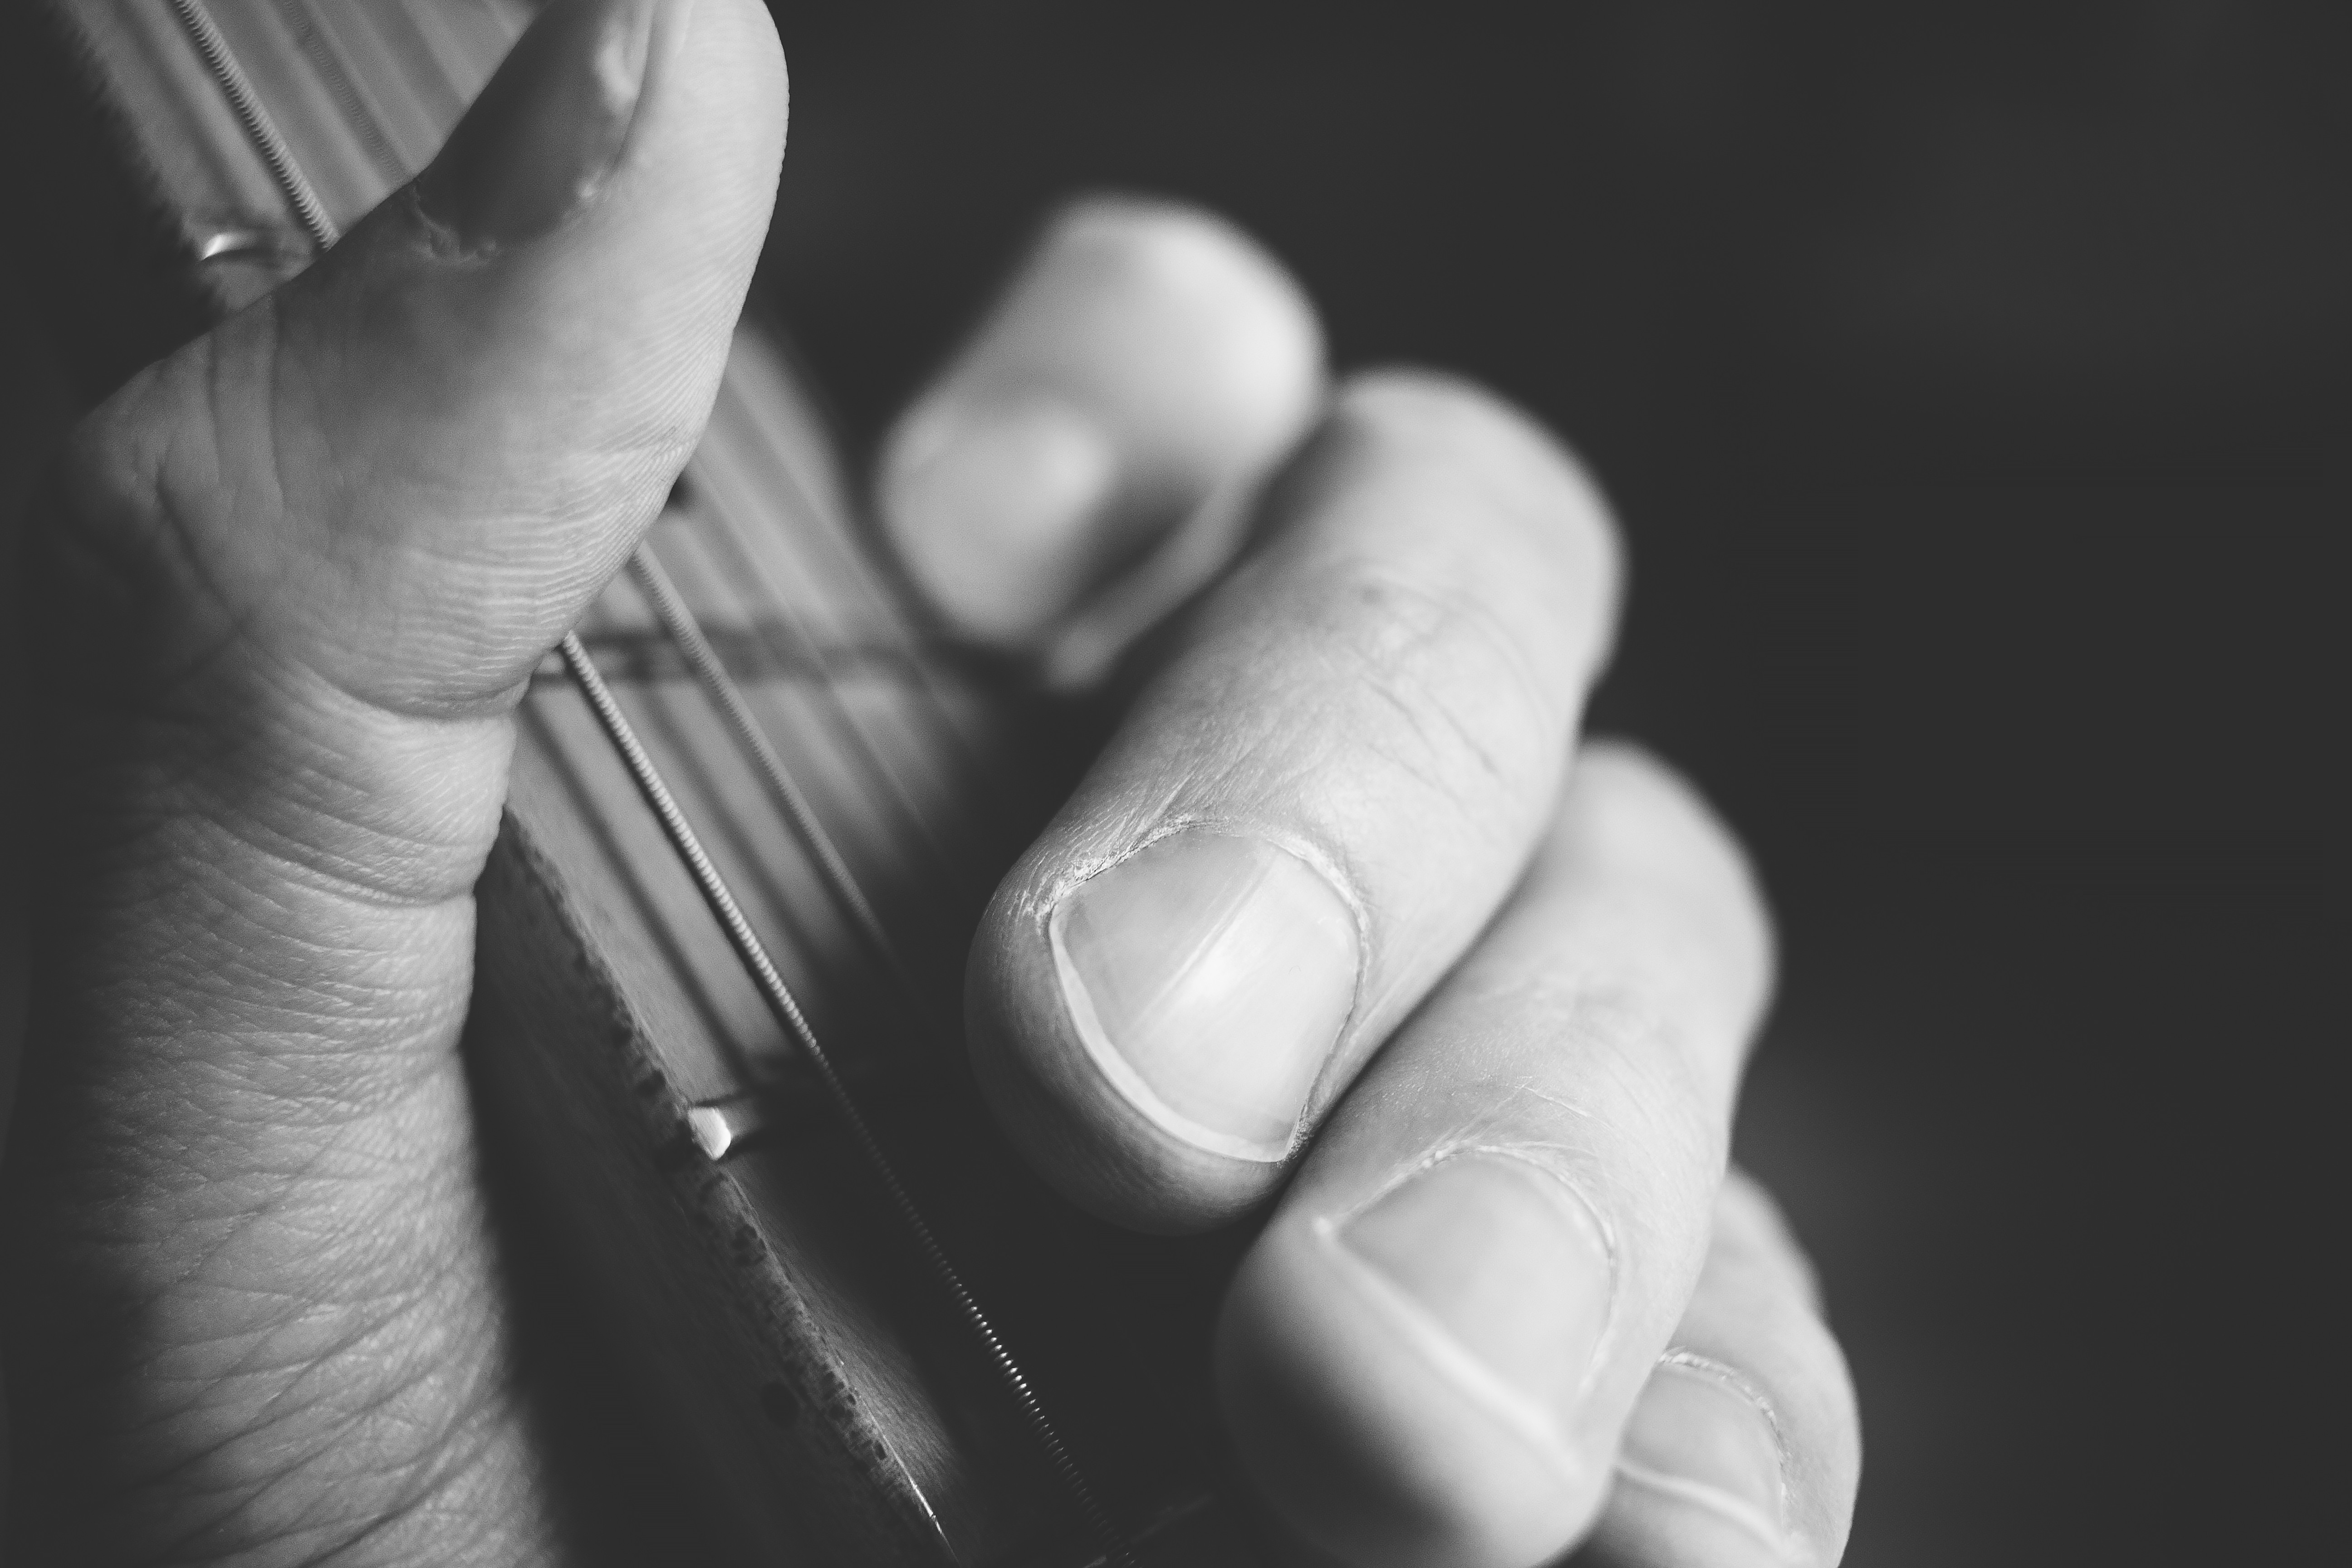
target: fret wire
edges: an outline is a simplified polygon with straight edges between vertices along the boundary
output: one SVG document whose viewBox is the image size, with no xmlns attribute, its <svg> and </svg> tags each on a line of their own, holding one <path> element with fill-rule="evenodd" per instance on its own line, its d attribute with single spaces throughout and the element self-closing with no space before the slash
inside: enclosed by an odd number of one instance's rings
<svg viewBox="0 0 2352 1568">
<path fill-rule="evenodd" d="M 776 1018 L 798 1040 L 839 1117 L 846 1126 L 930 1270 L 1019 1406 L 1023 1417 L 1080 1516 L 1113 1564 L 1132 1564 L 1132 1555 L 1045 1413 L 1032 1385 L 922 1215 L 772 962 L 678 806 L 576 634 L 567 633 L 559 646 L 560 654 L 710 910 Z"/>
<path fill-rule="evenodd" d="M 907 1232 L 1010 1396 L 1076 1513 L 1113 1568 L 1133 1568 L 1134 1557 L 1043 1406 L 1030 1381 L 963 1280 L 907 1189 L 791 993 L 636 736 L 576 633 L 567 632 L 559 646 L 561 657 L 740 962 L 774 1017 L 798 1040 L 834 1108 L 857 1143 Z M 201 0 L 172 0 L 173 8 L 283 195 L 320 252 L 334 246 L 341 235 Z M 719 677 L 733 690 L 732 679 L 718 666 Z M 793 489 L 806 500 L 795 475 Z"/>
</svg>

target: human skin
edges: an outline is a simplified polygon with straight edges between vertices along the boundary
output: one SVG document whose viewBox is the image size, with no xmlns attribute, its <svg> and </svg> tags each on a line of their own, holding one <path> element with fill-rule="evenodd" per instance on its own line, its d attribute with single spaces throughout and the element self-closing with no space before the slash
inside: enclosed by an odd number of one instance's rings
<svg viewBox="0 0 2352 1568">
<path fill-rule="evenodd" d="M 1122 200 L 1077 205 L 1050 223 L 1008 294 L 886 440 L 875 490 L 888 542 L 944 619 L 1075 684 L 1115 676 L 1128 706 L 1104 752 L 991 906 L 968 976 L 977 1069 L 992 1105 L 1045 1177 L 1097 1212 L 1154 1230 L 1194 1229 L 1272 1205 L 1219 1325 L 1220 1395 L 1244 1467 L 1291 1529 L 1348 1563 L 1530 1568 L 1580 1537 L 1627 1563 L 1832 1563 L 1843 1548 L 1859 1464 L 1853 1399 L 1802 1260 L 1763 1195 L 1724 1166 L 1740 1063 L 1769 988 L 1770 929 L 1737 846 L 1663 763 L 1579 733 L 1620 598 L 1620 546 L 1597 491 L 1552 437 L 1488 393 L 1426 372 L 1326 378 L 1312 308 L 1247 238 L 1189 209 Z M 786 118 L 782 57 L 756 0 L 563 0 L 542 16 L 435 165 L 299 279 L 137 377 L 78 427 L 33 539 L 53 789 L 27 1057 L 8 1175 L 10 1368 L 20 1477 L 9 1517 L 20 1552 L 102 1562 L 563 1562 L 552 1474 L 528 1417 L 457 1040 L 470 987 L 474 882 L 496 831 L 521 685 L 636 542 L 700 432 L 769 216 Z"/>
</svg>

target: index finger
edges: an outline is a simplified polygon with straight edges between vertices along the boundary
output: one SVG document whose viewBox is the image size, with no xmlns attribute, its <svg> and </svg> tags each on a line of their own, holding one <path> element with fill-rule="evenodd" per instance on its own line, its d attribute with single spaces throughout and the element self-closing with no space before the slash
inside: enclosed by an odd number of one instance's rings
<svg viewBox="0 0 2352 1568">
<path fill-rule="evenodd" d="M 1476 390 L 1427 374 L 1360 378 L 1269 495 L 1255 551 L 1178 632 L 1113 740 L 1070 802 L 999 890 L 976 942 L 968 991 L 975 1061 L 992 1101 L 1034 1163 L 1076 1202 L 1143 1228 L 1188 1229 L 1228 1217 L 1268 1194 L 1320 1116 L 1388 1034 L 1461 954 L 1516 881 L 1551 811 L 1587 691 L 1612 633 L 1617 576 L 1615 539 L 1595 490 L 1533 423 Z"/>
</svg>

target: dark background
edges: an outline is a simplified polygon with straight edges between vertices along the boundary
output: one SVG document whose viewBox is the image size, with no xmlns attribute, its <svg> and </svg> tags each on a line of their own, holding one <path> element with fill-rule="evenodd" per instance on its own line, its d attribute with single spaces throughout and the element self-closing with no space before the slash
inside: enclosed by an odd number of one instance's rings
<svg viewBox="0 0 2352 1568">
<path fill-rule="evenodd" d="M 853 429 L 871 436 L 976 310 L 1053 200 L 1090 185 L 1177 193 L 1231 214 L 1289 261 L 1321 304 L 1342 367 L 1402 359 L 1465 368 L 1532 405 L 1592 462 L 1623 515 L 1635 570 L 1627 637 L 1595 717 L 1691 768 L 1755 847 L 1786 931 L 1783 995 L 1751 1080 L 1738 1152 L 1778 1189 L 1819 1261 L 1864 1401 L 1866 1468 L 1852 1564 L 2245 1561 L 2284 1543 L 2301 1464 L 2301 1335 L 2325 1333 L 2308 1296 L 2268 1281 L 2332 1234 L 2295 1216 L 2318 1189 L 2320 1151 L 2283 1104 L 2316 1096 L 2342 1041 L 2303 1000 L 2332 951 L 2321 739 L 2322 534 L 2346 515 L 2323 458 L 2345 429 L 2352 346 L 2352 9 L 2164 2 L 1762 5 L 1742 0 L 1489 5 L 860 2 L 777 8 L 793 69 L 793 133 L 765 278 Z"/>
<path fill-rule="evenodd" d="M 1785 986 L 1748 1093 L 1739 1142 L 1816 1254 L 1862 1390 L 1867 1458 L 1853 1564 L 2202 1561 L 2261 1556 L 2331 1483 L 2298 1448 L 2327 1419 L 2307 1366 L 2328 1356 L 2327 1293 L 2287 1279 L 2337 1236 L 2318 1215 L 2328 1063 L 2345 1043 L 2315 994 L 2341 889 L 2319 683 L 2326 529 L 2340 526 L 2352 279 L 2352 11 L 2175 1 L 1771 5 L 1739 0 L 1423 5 L 1288 3 L 1103 5 L 1060 0 L 830 0 L 779 6 L 795 89 L 792 144 L 764 282 L 857 439 L 867 441 L 975 311 L 1054 199 L 1089 186 L 1171 192 L 1228 212 L 1290 262 L 1320 302 L 1342 367 L 1402 359 L 1465 369 L 1533 406 L 1585 454 L 1618 503 L 1635 562 L 1631 619 L 1596 721 L 1644 739 L 1695 773 L 1754 846 L 1784 923 Z M 9 317 L 0 489 L 11 502 L 68 406 Z"/>
</svg>

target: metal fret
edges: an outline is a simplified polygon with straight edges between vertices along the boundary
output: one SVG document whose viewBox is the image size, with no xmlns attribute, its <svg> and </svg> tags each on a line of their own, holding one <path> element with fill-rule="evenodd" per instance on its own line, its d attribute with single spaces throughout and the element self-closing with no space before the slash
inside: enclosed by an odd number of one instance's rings
<svg viewBox="0 0 2352 1568">
<path fill-rule="evenodd" d="M 1010 1399 L 1078 1519 L 1109 1563 L 1131 1564 L 1132 1553 L 1044 1408 L 1030 1380 L 964 1282 L 872 1131 L 839 1070 L 577 633 L 567 633 L 558 651 L 603 732 L 771 1015 L 799 1048 L 835 1111 L 861 1151 L 899 1225 Z M 641 545 L 630 567 L 658 623 L 723 719 L 736 746 L 767 785 L 771 798 L 875 953 L 902 979 L 909 973 L 873 905 L 751 710 L 750 703 L 647 544 Z M 171 0 L 173 10 L 293 214 L 320 252 L 336 243 L 339 228 L 202 0 Z M 715 1159 L 757 1124 L 756 1113 L 738 1110 L 692 1123 L 694 1134 Z M 346 117 L 358 116 L 357 92 L 337 72 L 337 104 Z M 354 127 L 373 149 L 387 147 L 380 128 Z M 868 747 L 868 762 L 888 776 L 893 773 L 884 756 Z M 940 696 L 926 681 L 923 689 L 937 708 Z"/>
</svg>

